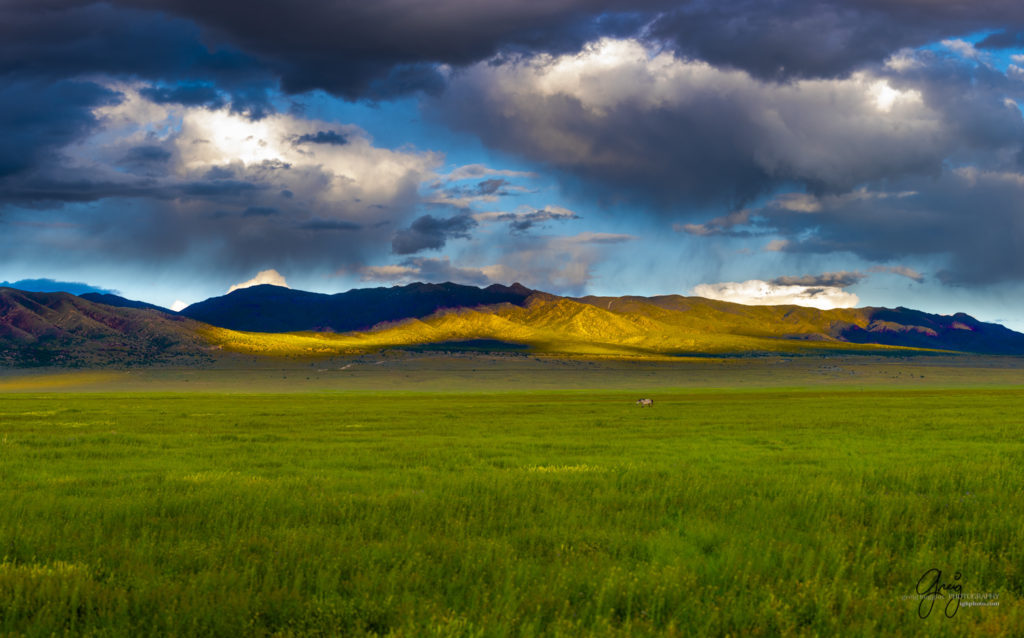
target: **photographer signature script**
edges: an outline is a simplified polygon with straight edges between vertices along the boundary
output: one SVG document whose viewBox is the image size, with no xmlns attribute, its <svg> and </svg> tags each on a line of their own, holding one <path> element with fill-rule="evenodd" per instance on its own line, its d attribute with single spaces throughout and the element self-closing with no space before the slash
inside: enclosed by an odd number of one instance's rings
<svg viewBox="0 0 1024 638">
<path fill-rule="evenodd" d="M 941 583 L 942 571 L 936 568 L 932 568 L 925 572 L 917 583 L 916 592 L 922 596 L 919 604 L 918 613 L 920 618 L 925 619 L 931 614 L 938 596 L 948 597 L 944 610 L 946 617 L 953 618 L 959 609 L 962 592 L 962 585 L 958 582 L 961 578 L 961 572 L 954 573 L 953 583 Z"/>
</svg>

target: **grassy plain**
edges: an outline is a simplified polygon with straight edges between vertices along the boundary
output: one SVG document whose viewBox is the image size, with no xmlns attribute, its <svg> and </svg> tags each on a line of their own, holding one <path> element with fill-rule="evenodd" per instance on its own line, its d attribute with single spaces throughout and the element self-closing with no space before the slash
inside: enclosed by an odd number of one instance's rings
<svg viewBox="0 0 1024 638">
<path fill-rule="evenodd" d="M 72 381 L 55 373 L 0 376 L 0 424 L 0 635 L 441 635 L 445 636 L 620 635 L 1024 635 L 1024 391 L 1015 359 L 978 366 L 965 359 L 898 362 L 870 359 L 724 362 L 698 361 L 668 369 L 617 362 L 557 366 L 528 358 L 502 360 L 487 374 L 488 358 L 451 359 L 441 373 L 434 357 L 397 364 L 366 359 L 342 370 L 307 374 L 308 361 L 261 370 L 138 370 Z M 970 596 L 950 619 L 943 598 L 923 620 L 914 587 L 931 567 Z M 638 387 L 656 400 L 653 409 L 635 407 Z M 966 606 L 981 599 L 999 606 Z"/>
</svg>

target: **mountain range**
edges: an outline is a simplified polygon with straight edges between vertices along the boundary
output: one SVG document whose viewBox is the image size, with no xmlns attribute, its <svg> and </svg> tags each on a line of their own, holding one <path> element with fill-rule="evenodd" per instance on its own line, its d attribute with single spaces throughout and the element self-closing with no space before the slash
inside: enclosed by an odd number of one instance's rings
<svg viewBox="0 0 1024 638">
<path fill-rule="evenodd" d="M 517 283 L 507 287 L 497 284 L 482 288 L 449 283 L 439 284 L 412 283 L 403 287 L 358 289 L 332 295 L 309 292 L 265 284 L 236 290 L 224 296 L 212 298 L 189 306 L 180 312 L 184 316 L 216 326 L 233 330 L 263 332 L 287 332 L 310 331 L 343 332 L 368 329 L 380 323 L 427 316 L 441 309 L 471 307 L 504 303 L 521 304 L 534 292 Z"/>
<path fill-rule="evenodd" d="M 518 350 L 560 356 L 612 355 L 633 357 L 775 353 L 880 352 L 951 351 L 990 354 L 1024 355 L 1024 334 L 962 314 L 937 315 L 904 308 L 864 308 L 821 310 L 798 306 L 750 306 L 680 295 L 569 298 L 532 290 L 521 285 L 485 287 L 419 283 L 388 288 L 359 289 L 330 296 L 263 284 L 187 306 L 181 313 L 108 294 L 35 293 L 0 287 L 0 364 L 16 366 L 43 365 L 134 365 L 159 363 L 186 364 L 205 362 L 229 352 L 298 356 L 364 353 L 388 348 L 450 350 Z"/>
</svg>

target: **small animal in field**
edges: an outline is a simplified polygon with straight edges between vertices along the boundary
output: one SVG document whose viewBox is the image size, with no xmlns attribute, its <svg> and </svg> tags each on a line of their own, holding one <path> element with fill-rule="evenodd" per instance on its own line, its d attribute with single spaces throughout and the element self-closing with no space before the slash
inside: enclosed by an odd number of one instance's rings
<svg viewBox="0 0 1024 638">
<path fill-rule="evenodd" d="M 637 405 L 641 407 L 653 407 L 654 403 L 653 399 L 647 398 L 641 398 L 636 401 Z"/>
</svg>

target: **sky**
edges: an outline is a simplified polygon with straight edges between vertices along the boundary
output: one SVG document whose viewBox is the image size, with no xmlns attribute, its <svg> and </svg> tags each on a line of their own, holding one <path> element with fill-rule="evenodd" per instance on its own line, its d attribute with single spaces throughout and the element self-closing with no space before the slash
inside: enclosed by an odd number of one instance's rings
<svg viewBox="0 0 1024 638">
<path fill-rule="evenodd" d="M 1014 0 L 528 0 L 269 0 L 244 5 L 224 0 L 5 0 L 0 6 L 0 284 L 79 293 L 92 289 L 177 308 L 247 285 L 268 283 L 327 293 L 418 281 L 522 285 L 563 295 L 698 295 L 745 303 L 796 303 L 818 307 L 901 306 L 947 314 L 960 311 L 1024 331 L 1024 4 Z"/>
</svg>

